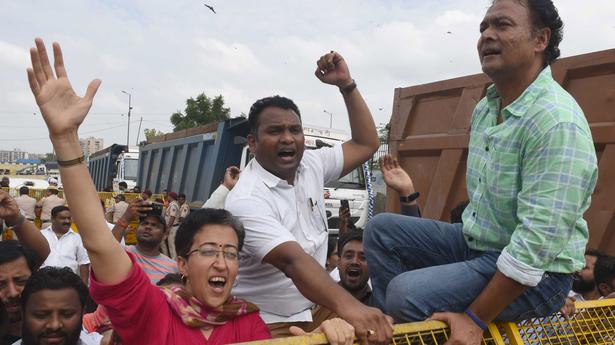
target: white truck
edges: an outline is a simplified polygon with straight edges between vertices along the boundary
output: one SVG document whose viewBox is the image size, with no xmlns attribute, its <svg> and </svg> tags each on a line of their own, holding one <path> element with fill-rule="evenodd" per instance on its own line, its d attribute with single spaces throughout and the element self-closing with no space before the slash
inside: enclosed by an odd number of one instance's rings
<svg viewBox="0 0 615 345">
<path fill-rule="evenodd" d="M 346 175 L 333 182 L 326 185 L 323 193 L 327 196 L 325 199 L 325 206 L 330 234 L 337 234 L 339 221 L 339 210 L 342 200 L 348 200 L 350 211 L 351 219 L 358 228 L 363 228 L 367 221 L 368 213 L 369 196 L 366 187 L 364 171 L 361 166 Z M 343 143 L 351 137 L 344 131 L 334 129 L 303 125 L 306 149 L 317 149 Z M 246 144 L 242 153 L 240 170 L 253 158 L 253 157 Z"/>
<path fill-rule="evenodd" d="M 112 186 L 114 191 L 117 191 L 119 182 L 126 182 L 129 190 L 133 188 L 136 184 L 138 167 L 139 151 L 138 147 L 133 146 L 129 147 L 125 145 L 114 144 L 109 147 L 94 153 L 90 156 L 88 164 L 90 173 L 98 191 L 102 191 Z"/>
</svg>

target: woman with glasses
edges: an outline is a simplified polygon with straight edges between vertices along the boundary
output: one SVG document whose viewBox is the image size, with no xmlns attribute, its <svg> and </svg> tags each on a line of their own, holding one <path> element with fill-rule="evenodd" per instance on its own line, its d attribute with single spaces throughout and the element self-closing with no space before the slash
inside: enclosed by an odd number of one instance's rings
<svg viewBox="0 0 615 345">
<path fill-rule="evenodd" d="M 53 43 L 54 68 L 51 67 L 43 40 L 36 38 L 36 47 L 30 50 L 32 66 L 27 72 L 30 87 L 43 116 L 57 157 L 65 194 L 91 262 L 90 290 L 95 301 L 106 307 L 115 330 L 125 344 L 169 344 L 222 344 L 267 339 L 270 335 L 255 305 L 230 295 L 238 271 L 238 255 L 243 244 L 244 232 L 240 223 L 226 211 L 207 209 L 196 212 L 187 217 L 178 232 L 175 242 L 178 253 L 178 265 L 185 286 L 160 289 L 153 285 L 131 255 L 125 251 L 108 230 L 99 202 L 99 198 L 87 169 L 79 142 L 77 131 L 88 112 L 101 81 L 96 79 L 90 83 L 83 98 L 76 95 L 68 79 L 59 43 Z M 337 319 L 323 325 L 323 330 L 332 344 L 352 344 L 354 329 L 344 321 Z"/>
</svg>

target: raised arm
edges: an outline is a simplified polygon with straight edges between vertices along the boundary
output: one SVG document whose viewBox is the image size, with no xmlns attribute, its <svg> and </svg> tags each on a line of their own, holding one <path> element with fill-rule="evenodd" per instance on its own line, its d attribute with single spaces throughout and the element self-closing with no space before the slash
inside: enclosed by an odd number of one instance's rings
<svg viewBox="0 0 615 345">
<path fill-rule="evenodd" d="M 370 111 L 350 74 L 347 64 L 343 58 L 339 53 L 331 51 L 331 52 L 322 56 L 317 62 L 316 77 L 324 83 L 334 85 L 338 87 L 343 96 L 348 113 L 351 130 L 351 139 L 343 144 L 344 158 L 344 163 L 342 177 L 369 159 L 377 150 L 379 146 L 379 140 L 376 128 Z"/>
<path fill-rule="evenodd" d="M 112 233 L 115 239 L 120 243 L 125 234 L 126 230 L 132 221 L 136 218 L 145 216 L 147 212 L 151 210 L 150 203 L 141 199 L 142 198 L 138 198 L 131 201 L 128 207 L 125 212 L 122 216 L 115 224 L 112 230 Z"/>
<path fill-rule="evenodd" d="M 128 276 L 132 265 L 128 256 L 110 232 L 100 211 L 100 201 L 86 166 L 83 162 L 83 155 L 78 138 L 78 129 L 88 112 L 101 81 L 97 79 L 90 82 L 84 98 L 76 95 L 68 79 L 59 43 L 53 43 L 54 68 L 51 67 L 43 41 L 35 38 L 36 48 L 30 48 L 32 68 L 28 68 L 27 73 L 30 87 L 44 119 L 58 160 L 66 198 L 90 259 L 92 269 L 98 281 L 104 284 L 118 284 Z"/>
<path fill-rule="evenodd" d="M 12 227 L 20 241 L 36 252 L 39 258 L 39 264 L 42 264 L 46 259 L 50 252 L 50 248 L 48 242 L 39 230 L 35 227 L 33 223 L 29 221 L 22 215 L 16 202 L 6 191 L 0 189 L 0 218 L 3 219 L 8 226 Z"/>
</svg>

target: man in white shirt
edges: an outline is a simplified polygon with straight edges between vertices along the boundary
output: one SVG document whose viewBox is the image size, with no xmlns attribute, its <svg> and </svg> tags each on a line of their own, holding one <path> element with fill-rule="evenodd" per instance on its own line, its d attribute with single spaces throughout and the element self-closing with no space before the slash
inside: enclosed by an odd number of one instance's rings
<svg viewBox="0 0 615 345">
<path fill-rule="evenodd" d="M 23 185 L 19 190 L 20 196 L 15 198 L 14 198 L 19 208 L 23 213 L 26 219 L 34 222 L 35 216 L 34 210 L 36 205 L 36 199 L 29 196 L 29 188 Z"/>
<path fill-rule="evenodd" d="M 363 341 L 367 339 L 372 343 L 385 343 L 392 335 L 391 322 L 380 310 L 363 305 L 330 278 L 324 268 L 327 247 L 328 229 L 323 196 L 324 184 L 345 175 L 370 158 L 379 146 L 377 132 L 370 112 L 351 77 L 344 59 L 338 53 L 332 52 L 319 59 L 316 75 L 322 82 L 338 86 L 348 109 L 352 139 L 342 145 L 305 152 L 303 129 L 298 108 L 290 99 L 278 96 L 261 99 L 252 106 L 249 113 L 250 133 L 247 138 L 250 150 L 255 157 L 242 172 L 238 182 L 228 196 L 224 207 L 243 222 L 246 232 L 245 243 L 241 253 L 237 285 L 232 292 L 258 305 L 263 319 L 268 325 L 273 337 L 289 336 L 288 326 L 306 327 L 312 320 L 311 308 L 316 304 L 325 306 L 353 325 L 357 336 Z"/>
<path fill-rule="evenodd" d="M 239 178 L 240 174 L 240 170 L 235 166 L 229 166 L 226 170 L 222 182 L 216 190 L 211 194 L 209 199 L 202 205 L 202 208 L 224 208 L 224 205 L 229 192 L 233 189 Z"/>
<path fill-rule="evenodd" d="M 71 225 L 72 221 L 70 211 L 67 206 L 57 206 L 51 212 L 51 226 L 40 231 L 48 241 L 50 248 L 50 254 L 41 267 L 51 266 L 54 267 L 67 267 L 80 276 L 84 283 L 87 285 L 89 276 L 89 259 L 86 251 L 83 245 L 80 235 L 75 232 L 71 229 Z"/>
</svg>

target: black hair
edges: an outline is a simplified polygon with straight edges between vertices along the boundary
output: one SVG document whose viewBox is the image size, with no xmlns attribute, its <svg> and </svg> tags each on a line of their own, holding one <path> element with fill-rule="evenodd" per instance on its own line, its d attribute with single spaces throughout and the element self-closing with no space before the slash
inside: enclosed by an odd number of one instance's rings
<svg viewBox="0 0 615 345">
<path fill-rule="evenodd" d="M 204 225 L 208 225 L 212 224 L 219 225 L 224 225 L 232 227 L 236 234 L 238 239 L 238 251 L 242 249 L 245 236 L 245 231 L 241 222 L 229 212 L 223 209 L 204 208 L 190 213 L 181 224 L 177 231 L 175 241 L 175 245 L 178 256 L 187 257 L 189 250 L 193 243 L 194 237 Z"/>
<path fill-rule="evenodd" d="M 178 194 L 178 199 L 181 198 L 187 199 L 186 198 L 186 197 L 185 193 L 182 193 Z"/>
<path fill-rule="evenodd" d="M 126 199 L 125 195 L 123 194 L 117 194 L 116 197 L 122 201 L 125 201 Z"/>
<path fill-rule="evenodd" d="M 559 45 L 563 38 L 563 22 L 559 15 L 558 11 L 552 0 L 517 0 L 520 2 L 524 2 L 528 8 L 534 32 L 538 31 L 545 28 L 549 28 L 551 32 L 550 39 L 544 53 L 544 67 L 545 67 L 553 63 L 560 55 Z M 493 3 L 494 3 L 498 0 L 494 0 Z"/>
<path fill-rule="evenodd" d="M 70 268 L 65 267 L 61 268 L 48 266 L 40 269 L 32 274 L 28 280 L 21 295 L 21 302 L 22 310 L 24 310 L 28 300 L 31 295 L 42 290 L 58 290 L 68 288 L 74 289 L 78 294 L 82 307 L 85 307 L 89 295 L 88 292 L 88 288 L 83 282 L 80 277 L 73 272 Z"/>
<path fill-rule="evenodd" d="M 121 182 L 120 183 L 119 181 L 118 186 L 123 186 L 127 188 L 127 183 L 123 181 Z"/>
<path fill-rule="evenodd" d="M 463 213 L 465 209 L 468 205 L 469 204 L 469 200 L 465 200 L 456 205 L 451 211 L 450 213 L 451 223 L 463 223 L 462 218 Z"/>
<path fill-rule="evenodd" d="M 607 255 L 603 252 L 595 249 L 588 248 L 585 252 L 584 256 L 593 256 L 598 258 Z"/>
<path fill-rule="evenodd" d="M 70 211 L 68 207 L 63 205 L 59 206 L 54 207 L 51 211 L 51 215 L 53 219 L 54 218 L 61 212 L 66 211 Z"/>
<path fill-rule="evenodd" d="M 327 258 L 329 258 L 333 252 L 337 244 L 338 238 L 335 236 L 329 236 L 328 239 L 327 254 Z"/>
<path fill-rule="evenodd" d="M 21 186 L 23 187 L 20 187 L 19 191 L 20 195 L 29 194 L 29 188 L 25 186 Z"/>
<path fill-rule="evenodd" d="M 58 195 L 59 194 L 59 190 L 55 188 L 51 188 L 46 190 L 52 194 Z"/>
<path fill-rule="evenodd" d="M 21 257 L 24 257 L 31 272 L 35 272 L 43 261 L 31 248 L 15 240 L 7 240 L 5 241 L 0 241 L 0 265 L 17 260 Z"/>
<path fill-rule="evenodd" d="M 176 284 L 183 285 L 182 277 L 181 274 L 175 273 L 168 273 L 161 279 L 155 284 L 158 286 L 163 286 L 167 285 Z"/>
<path fill-rule="evenodd" d="M 546 67 L 555 61 L 560 55 L 559 45 L 563 38 L 563 22 L 559 15 L 558 11 L 551 0 L 527 0 L 528 7 L 534 28 L 534 30 L 539 30 L 545 28 L 549 28 L 551 32 L 550 40 L 544 54 L 544 66 Z"/>
<path fill-rule="evenodd" d="M 338 243 L 338 256 L 341 257 L 342 255 L 343 249 L 345 245 L 349 242 L 354 240 L 358 241 L 363 242 L 363 231 L 361 230 L 351 230 L 349 231 L 339 238 Z"/>
<path fill-rule="evenodd" d="M 252 105 L 249 111 L 248 120 L 250 133 L 256 135 L 259 123 L 259 119 L 260 115 L 265 108 L 270 107 L 276 107 L 281 108 L 287 110 L 293 110 L 301 120 L 301 115 L 299 110 L 296 104 L 290 99 L 279 95 L 274 96 L 266 97 L 258 100 Z"/>
<path fill-rule="evenodd" d="M 594 280 L 597 287 L 598 284 L 605 283 L 610 286 L 614 278 L 615 280 L 615 257 L 607 255 L 602 255 L 604 256 L 599 256 L 594 267 Z M 612 288 L 615 288 L 613 285 Z"/>
</svg>

